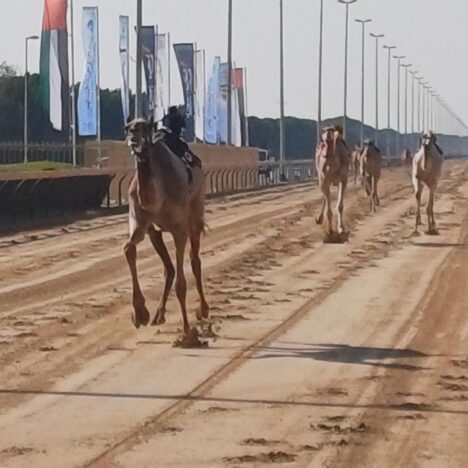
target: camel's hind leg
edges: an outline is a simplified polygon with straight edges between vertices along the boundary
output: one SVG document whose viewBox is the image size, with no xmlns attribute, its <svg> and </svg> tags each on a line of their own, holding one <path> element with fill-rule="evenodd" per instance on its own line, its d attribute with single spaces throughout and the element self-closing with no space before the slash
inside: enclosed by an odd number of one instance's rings
<svg viewBox="0 0 468 468">
<path fill-rule="evenodd" d="M 204 318 L 208 318 L 209 312 L 209 307 L 205 298 L 203 289 L 202 274 L 202 269 L 200 257 L 199 253 L 200 251 L 200 240 L 202 231 L 197 231 L 199 232 L 192 233 L 190 237 L 191 248 L 190 253 L 192 270 L 196 280 L 196 284 L 197 288 L 200 298 L 200 309 L 197 313 L 197 319 L 200 320 Z"/>
<path fill-rule="evenodd" d="M 165 323 L 166 305 L 170 291 L 171 291 L 175 276 L 175 270 L 163 239 L 162 231 L 157 231 L 152 225 L 148 231 L 151 243 L 163 262 L 165 274 L 165 284 L 162 298 L 157 310 L 156 315 L 151 325 L 160 325 Z"/>
<path fill-rule="evenodd" d="M 138 227 L 138 226 L 130 230 L 132 231 L 130 238 L 126 243 L 124 247 L 124 252 L 131 272 L 133 288 L 133 299 L 134 313 L 132 316 L 132 320 L 136 328 L 138 328 L 142 325 L 148 325 L 150 316 L 145 304 L 145 300 L 139 284 L 137 269 L 136 265 L 137 253 L 136 245 L 144 239 L 146 228 Z"/>
<path fill-rule="evenodd" d="M 429 189 L 429 198 L 426 211 L 427 212 L 428 224 L 428 233 L 431 234 L 436 234 L 438 233 L 434 215 L 434 204 L 435 190 L 432 186 Z"/>
<path fill-rule="evenodd" d="M 421 221 L 421 213 L 420 215 L 421 207 L 421 199 L 423 186 L 421 182 L 417 179 L 413 180 L 413 184 L 415 192 L 416 204 L 417 202 L 416 211 L 415 232 L 416 234 L 418 231 L 418 226 L 422 224 Z"/>
<path fill-rule="evenodd" d="M 188 236 L 185 234 L 174 235 L 174 239 L 176 250 L 176 284 L 175 288 L 177 297 L 180 304 L 183 322 L 184 330 L 186 334 L 191 330 L 187 316 L 186 305 L 186 295 L 187 285 L 184 270 L 184 261 L 185 251 Z"/>
<path fill-rule="evenodd" d="M 346 182 L 343 181 L 339 183 L 338 192 L 338 197 L 336 209 L 337 209 L 337 230 L 339 234 L 341 234 L 345 232 L 343 221 L 344 199 L 346 187 Z"/>
</svg>

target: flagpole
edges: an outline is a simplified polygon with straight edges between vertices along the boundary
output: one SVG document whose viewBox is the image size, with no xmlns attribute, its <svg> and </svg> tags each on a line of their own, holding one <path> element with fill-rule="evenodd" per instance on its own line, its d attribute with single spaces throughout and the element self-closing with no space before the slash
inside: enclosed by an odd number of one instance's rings
<svg viewBox="0 0 468 468">
<path fill-rule="evenodd" d="M 137 0 L 137 40 L 136 63 L 136 83 L 135 106 L 135 118 L 142 117 L 142 37 L 141 33 L 142 25 L 142 0 Z"/>
<path fill-rule="evenodd" d="M 202 51 L 202 56 L 203 72 L 202 77 L 203 75 L 203 101 L 202 106 L 203 112 L 202 116 L 203 122 L 203 141 L 204 145 L 206 143 L 205 132 L 205 116 L 206 108 L 205 110 L 206 96 L 206 52 L 204 48 Z"/>
<path fill-rule="evenodd" d="M 168 64 L 168 109 L 171 105 L 171 52 L 171 38 L 170 33 L 167 33 L 168 53 L 168 58 L 167 56 Z"/>
<path fill-rule="evenodd" d="M 249 133 L 248 114 L 248 103 L 247 88 L 248 90 L 247 81 L 247 68 L 244 68 L 244 94 L 245 116 L 245 136 L 246 138 L 245 143 L 246 147 L 249 147 L 250 143 Z"/>
<path fill-rule="evenodd" d="M 158 86 L 157 82 L 158 78 L 157 70 L 158 62 L 158 58 L 159 54 L 158 54 L 159 32 L 159 26 L 155 24 L 155 35 L 154 39 L 155 45 L 154 68 L 154 101 L 153 106 L 154 104 L 153 115 L 154 121 L 156 124 L 157 120 L 157 96 Z"/>
<path fill-rule="evenodd" d="M 71 101 L 72 99 L 71 108 L 72 110 L 71 115 L 72 145 L 72 160 L 73 166 L 77 166 L 76 149 L 76 113 L 75 90 L 75 80 L 74 57 L 74 7 L 73 9 L 74 4 L 73 0 L 69 0 L 70 10 L 70 26 L 71 48 Z"/>
<path fill-rule="evenodd" d="M 232 33 L 233 9 L 232 0 L 228 0 L 228 65 L 228 89 L 227 100 L 228 98 L 227 107 L 228 116 L 227 123 L 228 126 L 227 131 L 227 144 L 229 147 L 232 143 L 232 67 Z"/>
<path fill-rule="evenodd" d="M 97 70 L 96 89 L 97 129 L 98 155 L 98 167 L 101 168 L 102 161 L 101 138 L 101 119 L 100 96 L 100 52 L 99 29 L 100 24 L 99 21 L 99 10 L 96 6 L 96 62 Z"/>
</svg>

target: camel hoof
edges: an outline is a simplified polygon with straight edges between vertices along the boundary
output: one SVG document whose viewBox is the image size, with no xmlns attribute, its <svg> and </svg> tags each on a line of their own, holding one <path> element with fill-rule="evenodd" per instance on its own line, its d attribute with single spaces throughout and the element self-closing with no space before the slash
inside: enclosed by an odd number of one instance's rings
<svg viewBox="0 0 468 468">
<path fill-rule="evenodd" d="M 316 216 L 315 221 L 317 225 L 322 225 L 323 223 L 323 217 L 317 217 Z"/>
<path fill-rule="evenodd" d="M 427 235 L 436 236 L 440 235 L 439 231 L 435 228 L 434 229 L 428 230 L 426 233 Z"/>
<path fill-rule="evenodd" d="M 150 316 L 149 312 L 145 306 L 143 306 L 139 311 L 138 313 L 140 325 L 146 326 L 149 324 L 150 320 Z"/>
<path fill-rule="evenodd" d="M 166 323 L 165 316 L 165 312 L 167 312 L 163 309 L 158 309 L 157 313 L 152 322 L 151 325 L 154 326 L 162 325 Z"/>
<path fill-rule="evenodd" d="M 141 325 L 140 321 L 135 312 L 132 312 L 131 317 L 132 322 L 137 330 L 138 329 L 139 329 Z"/>
<path fill-rule="evenodd" d="M 196 313 L 197 320 L 201 320 L 209 318 L 209 308 L 208 304 L 204 303 Z"/>
</svg>

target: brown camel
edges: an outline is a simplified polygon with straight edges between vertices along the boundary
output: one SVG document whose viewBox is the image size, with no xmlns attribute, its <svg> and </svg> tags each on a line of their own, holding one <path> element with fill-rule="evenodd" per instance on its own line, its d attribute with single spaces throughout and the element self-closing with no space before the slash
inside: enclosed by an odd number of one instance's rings
<svg viewBox="0 0 468 468">
<path fill-rule="evenodd" d="M 181 308 L 184 330 L 187 335 L 190 329 L 186 308 L 186 281 L 183 268 L 186 244 L 190 239 L 191 249 L 191 263 L 202 307 L 197 313 L 197 319 L 207 318 L 209 308 L 204 296 L 199 252 L 201 235 L 204 230 L 204 218 L 205 184 L 203 171 L 200 166 L 195 166 L 189 170 L 183 161 L 173 153 L 161 138 L 154 139 L 153 122 L 138 118 L 128 123 L 126 127 L 127 142 L 137 160 L 137 169 L 129 189 L 129 238 L 124 247 L 125 255 L 130 268 L 133 285 L 133 303 L 134 309 L 133 322 L 136 327 L 149 324 L 150 316 L 145 304 L 145 299 L 139 285 L 136 264 L 137 246 L 148 234 L 154 248 L 162 260 L 165 270 L 165 285 L 161 301 L 152 325 L 165 324 L 166 303 L 176 275 L 176 294 Z M 163 239 L 162 232 L 168 232 L 173 236 L 176 253 L 176 270 L 173 265 Z"/>
<path fill-rule="evenodd" d="M 338 214 L 337 231 L 340 236 L 346 233 L 343 224 L 343 218 L 344 198 L 348 180 L 349 166 L 349 151 L 345 142 L 339 130 L 335 128 L 324 128 L 322 135 L 322 141 L 318 144 L 316 152 L 316 165 L 320 189 L 323 196 L 323 202 L 319 216 L 316 219 L 317 224 L 323 224 L 325 208 L 327 209 L 328 227 L 327 232 L 329 236 L 333 235 L 333 215 L 331 207 L 331 197 L 330 190 L 332 185 L 338 185 L 338 193 L 337 210 Z"/>
<path fill-rule="evenodd" d="M 437 137 L 431 132 L 423 134 L 421 141 L 421 148 L 415 155 L 413 159 L 412 172 L 412 179 L 417 205 L 417 209 L 415 227 L 415 233 L 417 233 L 418 227 L 421 223 L 420 207 L 423 184 L 427 186 L 429 190 L 429 198 L 427 206 L 428 228 L 428 234 L 437 235 L 438 233 L 434 216 L 434 197 L 441 174 L 444 159 L 443 154 L 437 144 Z"/>
<path fill-rule="evenodd" d="M 362 151 L 362 148 L 357 144 L 356 143 L 354 151 L 352 151 L 351 156 L 351 170 L 353 171 L 354 181 L 354 185 L 358 184 L 357 183 L 359 173 L 360 165 L 360 159 Z"/>
<path fill-rule="evenodd" d="M 378 194 L 378 184 L 380 179 L 382 166 L 382 158 L 380 152 L 376 147 L 372 140 L 365 140 L 360 160 L 360 170 L 361 180 L 364 186 L 366 193 L 370 198 L 370 208 L 372 212 L 376 212 L 376 207 L 380 205 L 380 202 Z"/>
</svg>

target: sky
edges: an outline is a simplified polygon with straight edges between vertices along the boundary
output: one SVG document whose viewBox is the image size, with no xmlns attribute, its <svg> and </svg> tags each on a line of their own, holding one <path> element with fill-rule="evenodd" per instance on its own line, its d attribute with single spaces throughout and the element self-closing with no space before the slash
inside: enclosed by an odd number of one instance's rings
<svg viewBox="0 0 468 468">
<path fill-rule="evenodd" d="M 395 53 L 406 56 L 405 62 L 413 65 L 464 121 L 468 123 L 468 35 L 467 30 L 468 0 L 359 0 L 350 6 L 349 67 L 349 92 L 348 115 L 359 119 L 361 114 L 361 27 L 354 19 L 372 19 L 366 30 L 365 79 L 365 122 L 373 125 L 375 121 L 375 41 L 367 33 L 386 34 L 381 43 L 396 46 Z M 234 8 L 233 39 L 233 57 L 237 66 L 247 67 L 248 76 L 248 113 L 262 117 L 277 117 L 279 113 L 279 0 L 233 0 Z M 285 68 L 285 110 L 287 115 L 315 119 L 317 115 L 319 21 L 319 0 L 284 0 Z M 206 50 L 207 68 L 216 54 L 227 59 L 227 0 L 143 0 L 144 25 L 158 25 L 160 32 L 170 32 L 172 42 L 196 42 L 198 47 Z M 118 88 L 120 84 L 120 68 L 118 50 L 118 15 L 129 15 L 132 30 L 136 19 L 136 0 L 74 0 L 76 80 L 82 79 L 84 63 L 81 36 L 81 10 L 83 6 L 98 6 L 100 19 L 101 88 Z M 324 20 L 323 117 L 331 117 L 343 114 L 344 35 L 345 7 L 336 0 L 324 0 L 325 9 Z M 0 60 L 17 66 L 24 73 L 24 37 L 40 33 L 44 0 L 0 0 L 2 14 L 0 18 Z M 380 66 L 379 121 L 386 124 L 387 102 L 387 52 L 380 48 L 379 54 Z M 182 93 L 175 58 L 172 53 L 172 93 L 174 101 L 182 102 Z M 30 72 L 37 72 L 39 64 L 39 41 L 30 43 Z M 396 99 L 397 64 L 392 58 L 391 77 L 393 103 Z M 130 45 L 133 59 L 135 55 L 135 37 L 132 33 Z M 396 112 L 392 112 L 392 127 L 396 129 Z M 131 85 L 134 85 L 135 66 L 133 62 Z"/>
</svg>

